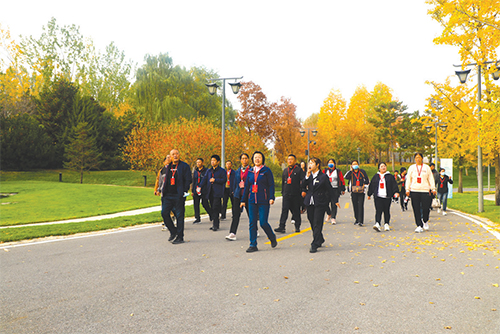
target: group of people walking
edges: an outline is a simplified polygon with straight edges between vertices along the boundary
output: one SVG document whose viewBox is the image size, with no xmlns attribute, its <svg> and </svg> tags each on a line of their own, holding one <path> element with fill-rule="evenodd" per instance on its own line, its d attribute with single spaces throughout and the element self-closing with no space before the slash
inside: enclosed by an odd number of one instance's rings
<svg viewBox="0 0 500 334">
<path fill-rule="evenodd" d="M 228 202 L 232 204 L 232 219 L 227 240 L 235 241 L 242 213 L 246 210 L 249 220 L 249 234 L 250 244 L 246 252 L 257 252 L 258 223 L 267 236 L 273 249 L 278 244 L 276 233 L 285 233 L 289 213 L 296 232 L 300 232 L 302 222 L 301 214 L 307 211 L 307 218 L 310 222 L 313 236 L 310 252 L 315 253 L 325 242 L 322 231 L 325 219 L 332 224 L 336 224 L 336 216 L 340 207 L 339 198 L 346 190 L 350 192 L 356 225 L 363 226 L 365 196 L 374 197 L 375 211 L 375 231 L 390 230 L 390 211 L 391 203 L 399 198 L 402 210 L 407 210 L 407 203 L 410 198 L 417 227 L 415 231 L 419 233 L 429 229 L 428 223 L 431 200 L 438 192 L 443 204 L 443 214 L 446 214 L 446 201 L 448 186 L 453 181 L 443 172 L 436 181 L 431 168 L 422 162 L 424 157 L 419 153 L 415 154 L 415 164 L 409 167 L 408 171 L 403 167 L 399 173 L 389 174 L 386 163 L 379 163 L 377 174 L 370 180 L 366 172 L 360 168 L 357 160 L 352 161 L 349 171 L 344 175 L 337 167 L 334 159 L 329 159 L 327 165 L 322 171 L 320 158 L 310 158 L 307 165 L 298 165 L 295 155 L 291 154 L 287 157 L 287 166 L 282 173 L 282 209 L 278 227 L 273 230 L 268 221 L 270 207 L 275 202 L 275 184 L 272 170 L 265 165 L 265 155 L 257 150 L 251 157 L 245 153 L 240 155 L 240 168 L 233 170 L 231 161 L 226 162 L 225 169 L 220 166 L 220 157 L 215 154 L 211 156 L 210 168 L 205 168 L 203 158 L 198 158 L 192 175 L 188 164 L 180 160 L 179 150 L 173 149 L 165 160 L 165 166 L 159 171 L 155 188 L 155 195 L 161 195 L 164 229 L 170 232 L 169 240 L 174 244 L 184 243 L 184 224 L 185 200 L 191 189 L 195 214 L 195 224 L 201 222 L 200 203 L 207 213 L 212 224 L 209 230 L 216 231 L 220 229 L 220 220 L 225 219 Z M 173 216 L 178 224 L 174 225 Z"/>
</svg>

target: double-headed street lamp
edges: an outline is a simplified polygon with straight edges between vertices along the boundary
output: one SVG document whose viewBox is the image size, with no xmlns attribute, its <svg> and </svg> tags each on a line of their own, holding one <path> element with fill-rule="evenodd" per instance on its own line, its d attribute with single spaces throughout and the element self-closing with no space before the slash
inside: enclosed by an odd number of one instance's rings
<svg viewBox="0 0 500 334">
<path fill-rule="evenodd" d="M 316 129 L 308 128 L 305 130 L 300 130 L 300 133 L 302 137 L 305 135 L 307 129 L 307 149 L 306 153 L 307 157 L 307 162 L 309 162 L 310 156 L 310 143 L 316 144 L 316 141 L 314 141 L 310 140 L 310 133 L 312 133 L 314 137 L 315 136 L 316 136 L 318 132 Z"/>
<path fill-rule="evenodd" d="M 478 212 L 484 212 L 483 193 L 483 186 L 482 163 L 482 150 L 480 142 L 480 137 L 481 135 L 479 126 L 478 135 L 478 174 L 477 172 L 478 180 Z M 472 66 L 477 66 L 478 82 L 478 121 L 480 125 L 481 119 L 481 108 L 480 104 L 481 100 L 481 70 L 483 65 L 477 63 L 471 63 L 463 66 L 467 67 Z M 499 68 L 500 59 L 499 61 L 495 61 L 483 62 L 484 65 L 491 64 L 495 63 L 496 69 L 493 75 L 493 79 L 497 81 L 500 77 L 500 66 Z M 461 83 L 463 84 L 467 81 L 467 77 L 471 70 L 470 69 L 463 71 L 455 71 L 456 75 L 458 76 Z M 454 65 L 452 66 L 458 67 L 462 67 L 462 65 Z"/>
<path fill-rule="evenodd" d="M 443 132 L 447 129 L 447 124 L 439 121 L 438 116 L 436 116 L 436 120 L 433 124 L 435 128 L 435 158 L 436 170 L 440 170 L 438 168 L 439 159 L 438 158 L 438 126 Z M 431 99 L 431 106 L 435 109 L 440 109 L 441 105 L 441 101 L 433 99 Z M 424 126 L 428 133 L 430 133 L 432 128 L 432 125 L 431 125 Z"/>
<path fill-rule="evenodd" d="M 226 101 L 225 92 L 225 84 L 226 80 L 235 80 L 235 82 L 228 82 L 234 94 L 238 94 L 240 88 L 242 84 L 236 80 L 241 80 L 243 77 L 221 78 L 213 78 L 209 79 L 210 83 L 206 84 L 211 95 L 214 95 L 219 87 L 215 81 L 222 81 L 222 128 L 221 151 L 221 167 L 225 169 L 225 99 Z"/>
</svg>

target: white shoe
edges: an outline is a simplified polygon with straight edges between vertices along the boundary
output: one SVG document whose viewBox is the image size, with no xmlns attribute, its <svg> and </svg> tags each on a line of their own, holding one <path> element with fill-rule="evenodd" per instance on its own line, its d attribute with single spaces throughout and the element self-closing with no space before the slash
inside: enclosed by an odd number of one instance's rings
<svg viewBox="0 0 500 334">
<path fill-rule="evenodd" d="M 429 230 L 429 224 L 428 223 L 424 223 L 423 225 L 423 229 L 425 230 Z"/>
<path fill-rule="evenodd" d="M 260 235 L 259 231 L 257 231 L 257 237 L 261 236 Z"/>
<path fill-rule="evenodd" d="M 441 211 L 441 209 L 439 207 L 437 210 L 438 215 Z"/>
<path fill-rule="evenodd" d="M 418 226 L 415 230 L 416 233 L 422 233 L 424 231 L 422 227 Z"/>
<path fill-rule="evenodd" d="M 291 220 L 291 224 L 294 225 L 295 225 L 295 221 L 293 220 Z"/>
<path fill-rule="evenodd" d="M 444 211 L 442 212 L 443 216 L 446 216 L 447 215 L 446 211 Z"/>
<path fill-rule="evenodd" d="M 161 231 L 164 232 L 168 230 L 167 227 L 163 226 Z"/>
<path fill-rule="evenodd" d="M 336 225 L 336 219 L 335 218 L 331 218 L 331 223 L 332 225 Z"/>
<path fill-rule="evenodd" d="M 373 230 L 374 229 L 379 232 L 382 231 L 380 229 L 380 225 L 381 224 L 377 223 L 373 226 Z"/>
<path fill-rule="evenodd" d="M 225 237 L 227 240 L 234 241 L 236 240 L 236 235 L 234 233 L 230 233 L 229 235 Z"/>
<path fill-rule="evenodd" d="M 384 224 L 384 230 L 386 231 L 390 231 L 390 227 L 389 224 Z"/>
</svg>

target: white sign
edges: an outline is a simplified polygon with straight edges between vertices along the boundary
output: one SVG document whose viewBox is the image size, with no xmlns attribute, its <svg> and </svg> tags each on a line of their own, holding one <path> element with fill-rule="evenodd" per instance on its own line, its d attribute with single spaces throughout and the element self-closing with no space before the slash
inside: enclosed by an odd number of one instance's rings
<svg viewBox="0 0 500 334">
<path fill-rule="evenodd" d="M 453 159 L 445 159 L 441 158 L 440 161 L 440 167 L 445 169 L 445 173 L 449 178 L 453 180 Z M 449 184 L 448 187 L 448 198 L 452 198 L 453 190 L 453 185 Z"/>
</svg>

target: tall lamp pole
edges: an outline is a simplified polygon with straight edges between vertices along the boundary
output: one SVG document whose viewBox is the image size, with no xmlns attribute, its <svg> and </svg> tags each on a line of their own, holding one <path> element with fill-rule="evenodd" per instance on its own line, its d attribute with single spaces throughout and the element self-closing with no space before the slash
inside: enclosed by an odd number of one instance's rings
<svg viewBox="0 0 500 334">
<path fill-rule="evenodd" d="M 439 162 L 438 155 L 438 125 L 443 132 L 447 129 L 447 124 L 443 122 L 439 122 L 438 116 L 436 114 L 436 120 L 433 125 L 435 128 L 435 160 L 436 170 L 438 170 L 439 172 L 438 166 Z M 433 99 L 431 99 L 431 106 L 434 108 L 439 110 L 441 105 L 441 101 Z M 429 134 L 433 126 L 429 125 L 425 126 L 425 128 Z"/>
<path fill-rule="evenodd" d="M 234 94 L 238 94 L 241 84 L 241 83 L 236 80 L 242 80 L 243 76 L 239 77 L 225 78 L 213 78 L 209 79 L 210 83 L 206 84 L 211 95 L 214 95 L 219 87 L 215 81 L 222 81 L 222 129 L 221 134 L 222 132 L 221 145 L 221 167 L 225 169 L 225 102 L 226 98 L 225 93 L 225 86 L 226 80 L 235 80 L 235 83 L 229 82 L 229 84 L 231 87 Z"/>
<path fill-rule="evenodd" d="M 316 129 L 308 128 L 305 130 L 300 130 L 300 133 L 302 137 L 305 135 L 307 129 L 307 162 L 309 162 L 310 158 L 310 143 L 316 144 L 316 141 L 314 141 L 310 140 L 310 133 L 312 133 L 314 137 L 315 136 L 316 136 L 318 132 Z"/>
<path fill-rule="evenodd" d="M 481 131 L 479 126 L 478 135 L 478 171 L 477 175 L 478 179 L 478 213 L 484 212 L 483 184 L 482 161 L 482 150 L 480 141 L 481 137 Z M 477 97 L 478 103 L 478 119 L 479 125 L 481 122 L 481 108 L 480 104 L 481 100 L 481 73 L 482 65 L 477 63 L 471 63 L 463 66 L 467 67 L 472 66 L 477 66 L 478 82 L 478 93 Z M 455 71 L 456 75 L 458 76 L 461 83 L 463 84 L 467 81 L 467 77 L 471 70 L 470 69 L 463 71 Z M 494 80 L 498 80 L 500 76 L 500 68 L 498 65 L 500 61 L 494 61 L 484 62 L 485 65 L 495 63 L 496 67 L 496 70 L 493 75 Z M 462 65 L 453 65 L 455 67 L 462 67 Z"/>
<path fill-rule="evenodd" d="M 361 148 L 358 147 L 356 150 L 357 150 L 358 156 L 358 164 L 360 164 L 360 160 L 359 162 L 360 158 L 360 154 Z"/>
</svg>

